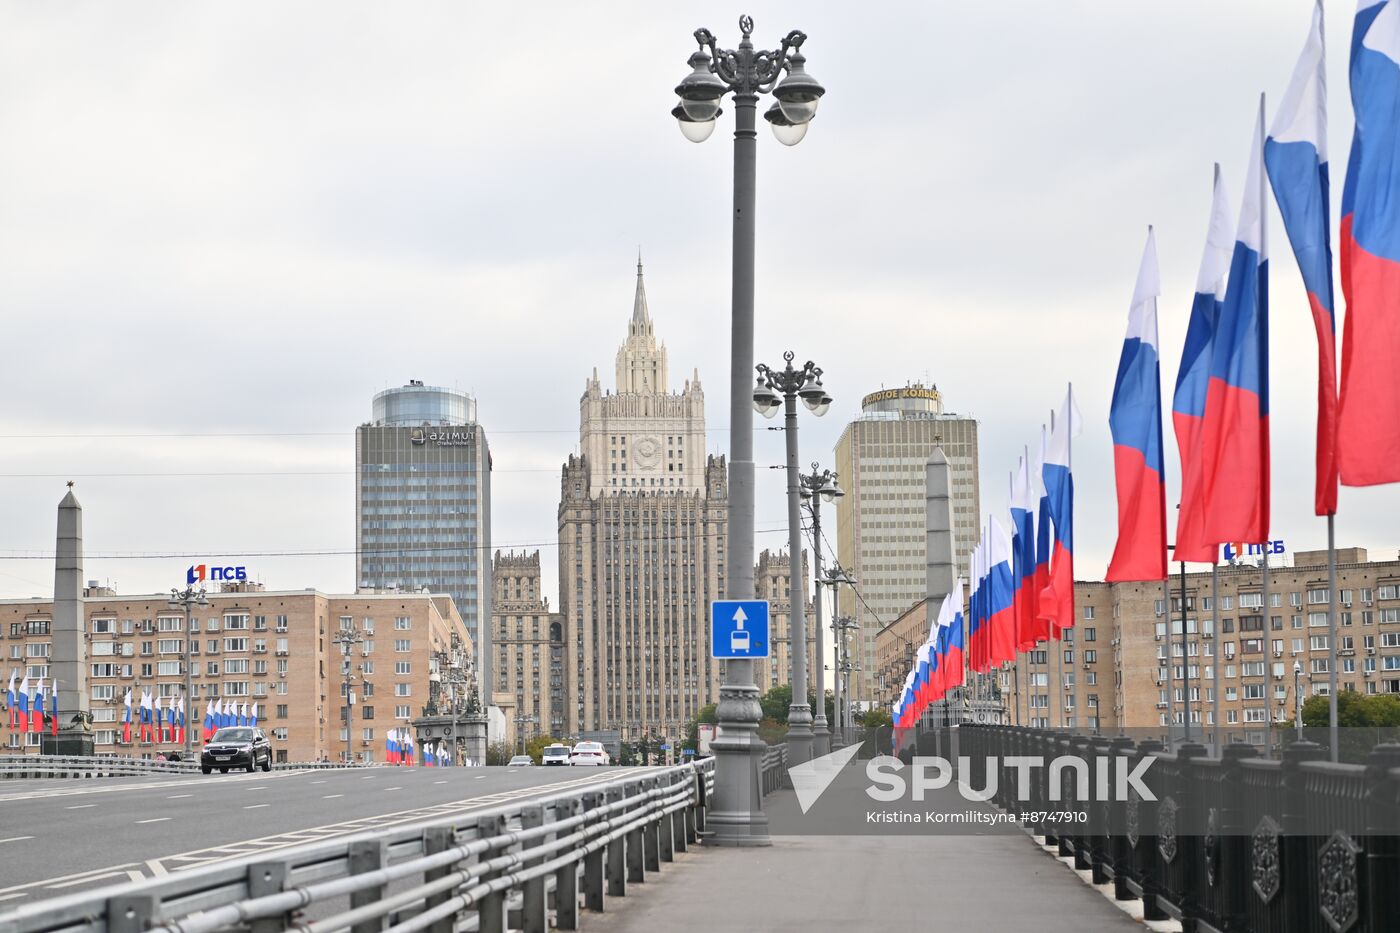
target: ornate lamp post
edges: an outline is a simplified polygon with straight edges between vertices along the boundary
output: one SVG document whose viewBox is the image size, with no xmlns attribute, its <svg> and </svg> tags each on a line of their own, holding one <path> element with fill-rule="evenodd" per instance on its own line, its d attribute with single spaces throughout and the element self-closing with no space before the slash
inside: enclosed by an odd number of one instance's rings
<svg viewBox="0 0 1400 933">
<path fill-rule="evenodd" d="M 821 589 L 823 584 L 822 537 L 820 517 L 820 501 L 832 502 L 845 494 L 837 482 L 838 473 L 828 470 L 820 470 L 817 463 L 813 461 L 811 474 L 799 474 L 802 499 L 812 517 L 814 562 L 814 576 L 816 588 L 814 632 L 815 638 L 815 691 L 817 704 L 813 721 L 813 753 L 819 756 L 831 751 L 831 735 L 825 712 L 825 691 L 824 608 Z"/>
<path fill-rule="evenodd" d="M 833 619 L 831 625 L 835 665 L 833 682 L 834 700 L 833 708 L 836 718 L 834 735 L 831 744 L 833 749 L 844 745 L 846 736 L 843 730 L 842 716 L 843 704 L 843 686 L 840 671 L 841 649 L 841 637 L 839 631 L 842 620 L 836 615 L 839 611 L 839 586 L 844 585 L 854 586 L 856 581 L 836 563 L 831 568 L 820 581 L 822 585 L 831 587 L 833 595 Z"/>
<path fill-rule="evenodd" d="M 712 134 L 724 95 L 732 92 L 735 111 L 731 325 L 730 424 L 727 596 L 732 599 L 753 598 L 754 492 L 752 412 L 746 403 L 753 363 L 756 151 L 756 108 L 759 94 L 773 93 L 778 112 L 767 117 L 780 141 L 788 146 L 800 141 L 825 89 L 805 73 L 801 48 L 807 37 L 799 31 L 789 32 L 776 51 L 756 50 L 751 42 L 752 18 L 745 16 L 740 19 L 741 41 L 737 50 L 719 50 L 714 35 L 703 27 L 694 33 L 698 49 L 688 58 L 692 71 L 676 89 L 681 103 L 672 111 L 687 139 L 700 143 Z M 717 713 L 721 734 L 712 746 L 716 756 L 716 802 L 708 818 L 718 845 L 770 845 L 759 780 L 759 768 L 765 745 L 756 734 L 761 715 L 751 659 L 727 660 Z"/>
<path fill-rule="evenodd" d="M 193 760 L 193 731 L 190 727 L 195 713 L 192 691 L 192 646 L 194 634 L 192 630 L 192 611 L 194 606 L 205 607 L 209 605 L 205 591 L 201 588 L 197 590 L 191 585 L 182 590 L 173 587 L 168 604 L 173 608 L 184 608 L 184 666 L 185 682 L 184 691 L 185 717 L 184 740 L 184 759 L 188 761 Z"/>
<path fill-rule="evenodd" d="M 798 398 L 815 414 L 821 417 L 829 408 L 832 400 L 821 384 L 822 370 L 809 360 L 799 369 L 793 367 L 794 352 L 788 350 L 784 355 L 785 367 L 779 370 L 760 363 L 757 367 L 759 381 L 753 392 L 754 409 L 768 419 L 781 407 L 784 411 L 790 560 L 793 597 L 790 601 L 790 638 L 792 698 L 789 711 L 787 739 L 790 763 L 799 764 L 811 759 L 813 748 L 813 715 L 808 701 L 805 609 L 802 596 L 806 582 L 801 570 L 801 501 L 803 485 L 798 466 L 797 403 Z"/>
<path fill-rule="evenodd" d="M 353 665 L 350 659 L 353 646 L 364 641 L 362 634 L 352 627 L 343 626 L 332 640 L 333 644 L 340 646 L 342 650 L 342 672 L 344 680 L 344 689 L 346 736 L 346 764 L 353 763 L 353 708 L 351 688 L 353 677 Z"/>
</svg>

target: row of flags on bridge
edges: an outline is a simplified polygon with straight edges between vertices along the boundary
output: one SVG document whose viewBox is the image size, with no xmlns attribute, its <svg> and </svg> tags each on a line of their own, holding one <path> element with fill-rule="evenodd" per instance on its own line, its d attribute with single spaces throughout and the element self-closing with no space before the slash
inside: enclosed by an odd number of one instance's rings
<svg viewBox="0 0 1400 933">
<path fill-rule="evenodd" d="M 1268 132 L 1261 98 L 1237 223 L 1232 224 L 1224 182 L 1216 165 L 1211 213 L 1172 404 L 1172 419 L 1181 461 L 1182 484 L 1174 556 L 1179 561 L 1216 562 L 1220 543 L 1267 541 L 1270 515 L 1269 394 L 1268 189 L 1272 189 L 1301 276 L 1317 338 L 1318 370 L 1314 509 L 1317 516 L 1336 514 L 1339 484 L 1355 486 L 1400 482 L 1400 267 L 1400 0 L 1360 0 L 1351 37 L 1349 75 L 1355 126 L 1342 197 L 1339 239 L 1342 289 L 1347 307 L 1338 384 L 1326 101 L 1324 10 L 1318 0 L 1304 47 Z M 1165 579 L 1168 549 L 1156 304 L 1161 292 L 1154 236 L 1149 229 L 1130 312 L 1111 412 L 1119 511 L 1119 539 L 1106 579 L 1116 581 Z"/>
<path fill-rule="evenodd" d="M 1216 562 L 1220 543 L 1268 540 L 1270 505 L 1267 209 L 1270 186 L 1304 282 L 1318 343 L 1315 513 L 1335 515 L 1339 484 L 1358 486 L 1400 482 L 1400 236 L 1400 0 L 1359 0 L 1350 50 L 1350 87 L 1356 124 L 1342 197 L 1340 232 L 1342 290 L 1347 303 L 1339 386 L 1333 301 L 1323 4 L 1318 0 L 1302 54 L 1268 133 L 1262 97 L 1253 133 L 1244 193 L 1235 223 L 1217 164 L 1209 223 L 1172 403 L 1172 419 L 1181 461 L 1182 487 L 1174 553 L 1179 561 Z M 962 666 L 984 673 L 1074 625 L 1072 438 L 1081 432 L 1072 386 L 1034 460 L 1028 449 L 1011 481 L 1009 534 L 998 518 L 989 516 L 969 562 L 966 646 L 939 632 L 945 625 L 962 625 L 961 580 L 944 604 L 925 644 L 919 648 L 893 712 L 896 731 L 910 729 L 929 705 L 963 682 Z M 1169 570 L 1157 300 L 1161 289 L 1154 231 L 1150 227 L 1134 290 L 1110 411 L 1120 532 L 1106 577 L 1110 582 L 1164 580 Z"/>
<path fill-rule="evenodd" d="M 16 673 L 12 671 L 7 686 L 6 697 L 10 730 L 14 732 L 42 733 L 45 728 L 45 694 L 44 677 L 39 676 L 32 691 L 27 673 L 20 683 L 16 686 Z M 51 683 L 48 693 L 48 724 L 52 734 L 56 735 L 58 727 L 58 680 Z"/>
<path fill-rule="evenodd" d="M 416 744 L 411 729 L 390 729 L 386 735 L 386 764 L 411 765 L 416 764 L 421 752 L 421 763 L 426 767 L 447 767 L 453 764 L 451 752 L 446 742 L 438 741 L 428 741 L 422 744 L 421 751 Z"/>
<path fill-rule="evenodd" d="M 945 598 L 925 643 L 919 647 L 892 715 L 897 745 L 933 703 L 945 698 L 948 691 L 965 683 L 965 669 L 983 673 L 1004 663 L 1014 662 L 1019 652 L 1034 650 L 1038 644 L 1056 639 L 1075 623 L 1072 442 L 1082 431 L 1082 422 L 1071 385 L 1048 430 L 1043 427 L 1036 457 L 1027 449 L 1010 481 L 1009 532 L 999 517 L 988 515 L 979 542 L 970 553 L 968 571 L 971 588 L 965 605 L 961 578 Z"/>
</svg>

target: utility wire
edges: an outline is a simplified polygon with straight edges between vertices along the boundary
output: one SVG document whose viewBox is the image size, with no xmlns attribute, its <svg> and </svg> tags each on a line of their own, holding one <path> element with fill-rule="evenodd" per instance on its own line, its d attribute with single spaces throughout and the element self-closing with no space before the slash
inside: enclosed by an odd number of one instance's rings
<svg viewBox="0 0 1400 933">
<path fill-rule="evenodd" d="M 408 545 L 378 548 L 265 551 L 224 551 L 206 548 L 197 548 L 173 552 L 90 552 L 84 554 L 85 559 L 124 560 L 187 559 L 191 553 L 216 553 L 228 558 L 265 557 L 278 557 L 428 554 L 445 551 L 477 550 L 488 546 L 493 550 L 507 550 L 558 547 L 560 542 L 556 540 L 520 543 Z M 616 537 L 628 544 L 662 543 L 689 540 L 697 537 L 717 538 L 728 533 L 727 529 L 723 531 L 698 532 L 682 535 Z M 18 553 L 26 549 L 0 549 L 0 561 L 21 560 L 55 560 L 54 552 L 30 553 Z M 786 531 L 786 525 L 756 529 L 755 534 L 772 534 Z"/>
</svg>

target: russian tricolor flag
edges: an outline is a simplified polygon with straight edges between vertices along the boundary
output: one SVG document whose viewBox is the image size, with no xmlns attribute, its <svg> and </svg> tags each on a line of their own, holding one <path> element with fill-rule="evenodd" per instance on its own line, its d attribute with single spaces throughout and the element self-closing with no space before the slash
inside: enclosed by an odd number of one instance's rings
<svg viewBox="0 0 1400 933">
<path fill-rule="evenodd" d="M 20 733 L 28 731 L 29 689 L 29 680 L 27 672 L 21 680 L 17 697 L 18 710 L 17 715 L 17 729 Z"/>
<path fill-rule="evenodd" d="M 1340 239 L 1342 286 L 1348 307 L 1344 325 L 1337 435 L 1337 450 L 1341 483 L 1354 486 L 1400 482 L 1400 324 L 1400 152 L 1400 5 L 1394 0 L 1360 0 L 1353 29 L 1350 65 L 1350 88 L 1356 123 L 1342 196 Z"/>
<path fill-rule="evenodd" d="M 9 712 L 9 725 L 12 730 L 16 728 L 17 714 L 17 704 L 16 687 L 15 680 L 16 674 L 12 669 L 7 687 L 7 708 Z"/>
<path fill-rule="evenodd" d="M 42 733 L 44 726 L 44 702 L 45 698 L 44 679 L 41 675 L 37 680 L 36 692 L 31 705 L 30 720 L 30 732 L 35 733 Z"/>
<path fill-rule="evenodd" d="M 1001 522 L 994 517 L 989 517 L 986 581 L 983 607 L 985 618 L 984 624 L 988 631 L 989 660 L 992 666 L 1015 661 L 1017 648 L 1017 623 L 1014 598 L 1015 584 L 1012 567 L 1012 545 Z"/>
<path fill-rule="evenodd" d="M 56 737 L 58 730 L 58 682 L 55 680 L 51 682 L 50 691 L 50 733 Z"/>
<path fill-rule="evenodd" d="M 1048 623 L 1052 610 L 1044 597 L 1050 585 L 1050 565 L 1052 548 L 1049 495 L 1044 483 L 1044 464 L 1046 460 L 1048 445 L 1046 430 L 1042 424 L 1041 443 L 1030 473 L 1037 502 L 1035 557 L 1032 592 L 1033 605 L 1032 611 L 1036 620 L 1036 640 L 1049 640 L 1057 636 L 1054 627 Z M 1039 625 L 1044 620 L 1047 624 Z"/>
<path fill-rule="evenodd" d="M 938 689 L 940 697 L 946 695 L 947 691 L 965 683 L 964 644 L 963 581 L 959 579 L 954 583 L 954 588 L 945 601 L 945 607 L 940 613 L 940 649 Z"/>
<path fill-rule="evenodd" d="M 1228 281 L 1213 346 L 1203 431 L 1203 475 L 1205 495 L 1205 537 L 1212 543 L 1240 540 L 1261 541 L 1268 540 L 1270 501 L 1268 314 L 1268 273 L 1263 160 L 1264 126 L 1263 101 L 1261 97 Z"/>
<path fill-rule="evenodd" d="M 1215 167 L 1212 205 L 1206 243 L 1199 270 L 1173 400 L 1173 423 L 1181 464 L 1181 492 L 1175 539 L 1174 555 L 1179 561 L 1216 562 L 1218 553 L 1217 543 L 1206 538 L 1205 531 L 1204 456 L 1202 447 L 1203 425 L 1214 339 L 1234 247 L 1235 236 L 1225 187 L 1218 163 Z"/>
<path fill-rule="evenodd" d="M 1264 158 L 1266 170 L 1303 278 L 1318 339 L 1318 411 L 1316 449 L 1315 513 L 1319 515 L 1336 513 L 1338 474 L 1336 455 L 1337 384 L 1330 219 L 1330 184 L 1326 139 L 1326 101 L 1325 50 L 1322 0 L 1318 0 L 1307 40 L 1264 147 Z"/>
<path fill-rule="evenodd" d="M 1013 476 L 1009 509 L 1013 526 L 1012 550 L 1013 554 L 1012 572 L 1015 587 L 1014 600 L 1016 624 L 1016 644 L 1018 649 L 1032 649 L 1044 628 L 1035 617 L 1035 589 L 1034 578 L 1036 562 L 1035 513 L 1037 503 L 1030 477 L 1029 453 L 1020 460 L 1017 473 Z"/>
<path fill-rule="evenodd" d="M 1109 420 L 1113 439 L 1118 509 L 1118 541 L 1104 580 L 1109 582 L 1161 580 L 1167 577 L 1167 544 L 1159 350 L 1156 302 L 1161 289 L 1154 233 L 1150 226 L 1129 311 L 1129 319 L 1112 398 Z"/>
<path fill-rule="evenodd" d="M 123 736 L 122 741 L 127 744 L 131 743 L 132 705 L 133 696 L 131 688 L 128 687 L 125 693 L 124 700 Z"/>
<path fill-rule="evenodd" d="M 1044 484 L 1054 533 L 1054 540 L 1047 587 L 1041 593 L 1041 616 L 1050 620 L 1053 634 L 1074 625 L 1073 519 L 1074 491 L 1071 464 L 1072 439 L 1082 433 L 1082 420 L 1070 386 L 1052 429 L 1042 469 L 1042 480 Z"/>
<path fill-rule="evenodd" d="M 203 719 L 203 729 L 202 738 L 203 742 L 207 744 L 210 740 L 215 730 L 215 723 L 214 702 L 213 698 L 206 699 L 206 707 Z"/>
</svg>

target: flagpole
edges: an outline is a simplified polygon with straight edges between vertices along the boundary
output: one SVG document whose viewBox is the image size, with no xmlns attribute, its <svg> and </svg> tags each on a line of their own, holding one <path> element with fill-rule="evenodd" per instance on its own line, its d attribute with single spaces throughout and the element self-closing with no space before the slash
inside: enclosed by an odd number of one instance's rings
<svg viewBox="0 0 1400 933">
<path fill-rule="evenodd" d="M 1336 604 L 1336 555 L 1334 525 L 1335 512 L 1330 512 L 1327 516 L 1328 550 L 1329 620 L 1329 733 L 1330 757 L 1332 762 L 1338 762 L 1339 749 L 1338 720 L 1338 662 Z"/>
<path fill-rule="evenodd" d="M 1179 561 L 1179 587 L 1181 610 L 1181 644 L 1183 652 L 1183 672 L 1182 676 L 1183 688 L 1183 743 L 1189 743 L 1191 739 L 1190 717 L 1191 707 L 1190 699 L 1189 648 L 1187 628 L 1186 566 L 1184 561 Z"/>
<path fill-rule="evenodd" d="M 1213 625 L 1212 630 L 1213 640 L 1212 668 L 1213 676 L 1212 715 L 1217 758 L 1223 754 L 1223 747 L 1220 737 L 1220 671 L 1219 667 L 1221 658 L 1215 647 L 1220 636 L 1219 623 L 1218 570 L 1218 559 L 1212 562 L 1211 581 L 1212 619 Z"/>
<path fill-rule="evenodd" d="M 1063 703 L 1064 699 L 1063 678 L 1063 641 L 1057 637 L 1058 620 L 1052 619 L 1049 624 L 1048 640 L 1047 647 L 1058 642 L 1055 652 L 1055 674 L 1056 680 L 1053 690 L 1048 691 L 1052 701 L 1058 729 L 1064 730 L 1064 716 Z M 1055 429 L 1055 419 L 1056 413 L 1053 408 L 1050 412 L 1050 428 L 1052 437 Z"/>
</svg>

